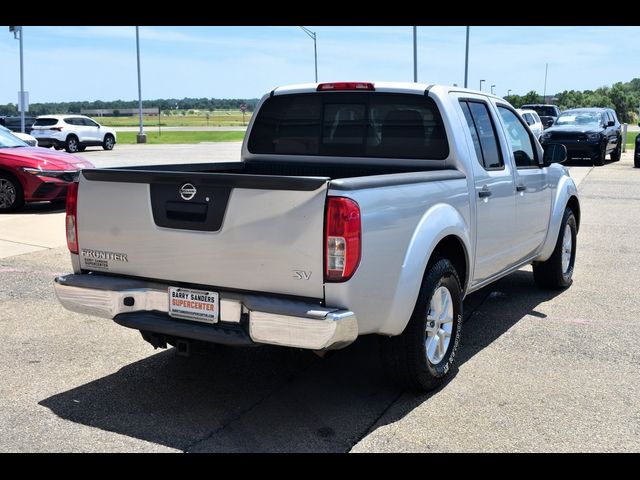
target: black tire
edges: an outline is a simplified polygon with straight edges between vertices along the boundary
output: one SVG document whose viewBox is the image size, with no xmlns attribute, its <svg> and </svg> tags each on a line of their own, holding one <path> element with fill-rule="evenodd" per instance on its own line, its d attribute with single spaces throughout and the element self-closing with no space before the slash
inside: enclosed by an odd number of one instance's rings
<svg viewBox="0 0 640 480">
<path fill-rule="evenodd" d="M 17 178 L 10 174 L 2 172 L 0 172 L 0 213 L 11 212 L 21 209 L 24 205 L 24 193 L 21 185 Z"/>
<path fill-rule="evenodd" d="M 78 146 L 78 152 L 82 152 L 86 150 L 86 145 L 80 144 Z"/>
<path fill-rule="evenodd" d="M 636 152 L 638 153 L 634 153 L 634 168 L 640 168 L 640 151 Z"/>
<path fill-rule="evenodd" d="M 80 146 L 78 138 L 74 135 L 69 135 L 66 140 L 65 145 L 65 150 L 69 153 L 75 153 L 79 151 L 79 146 Z"/>
<path fill-rule="evenodd" d="M 598 154 L 594 157 L 594 161 L 593 162 L 595 166 L 602 166 L 605 164 L 606 154 L 606 143 L 600 147 L 600 150 Z"/>
<path fill-rule="evenodd" d="M 412 390 L 430 391 L 440 386 L 452 369 L 461 335 L 463 306 L 462 301 L 462 291 L 458 275 L 452 263 L 445 258 L 437 258 L 430 262 L 423 280 L 413 313 L 405 329 L 400 336 L 381 338 L 381 348 L 382 364 L 388 375 L 401 385 Z M 434 365 L 427 356 L 427 318 L 430 311 L 432 298 L 439 287 L 444 287 L 449 291 L 453 308 L 453 317 L 448 346 L 440 361 Z"/>
<path fill-rule="evenodd" d="M 104 150 L 111 150 L 114 148 L 115 144 L 115 140 L 114 136 L 110 134 L 106 134 L 103 140 L 103 142 L 102 146 Z"/>
<path fill-rule="evenodd" d="M 622 149 L 621 142 L 621 138 L 618 138 L 618 142 L 616 147 L 611 153 L 610 157 L 613 162 L 618 162 L 621 158 Z"/>
<path fill-rule="evenodd" d="M 54 146 L 55 150 L 61 150 L 64 148 L 59 146 Z"/>
<path fill-rule="evenodd" d="M 574 213 L 568 206 L 564 213 L 558 238 L 552 255 L 546 262 L 533 262 L 533 269 L 534 278 L 537 285 L 542 288 L 553 289 L 564 289 L 569 287 L 572 283 L 572 277 L 574 269 L 577 241 L 577 225 Z M 568 269 L 564 272 L 562 263 L 563 243 L 565 232 L 567 225 L 570 227 L 572 246 Z"/>
</svg>

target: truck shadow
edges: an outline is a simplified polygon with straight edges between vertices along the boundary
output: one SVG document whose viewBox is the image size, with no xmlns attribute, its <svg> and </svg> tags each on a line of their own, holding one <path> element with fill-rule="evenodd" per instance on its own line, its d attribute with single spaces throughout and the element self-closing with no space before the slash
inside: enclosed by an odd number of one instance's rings
<svg viewBox="0 0 640 480">
<path fill-rule="evenodd" d="M 250 452 L 345 452 L 376 426 L 384 413 L 393 405 L 393 417 L 384 419 L 385 423 L 396 421 L 438 392 L 415 394 L 403 391 L 384 376 L 379 362 L 377 338 L 370 336 L 362 338 L 345 350 L 334 352 L 321 359 L 307 351 L 268 347 L 238 349 L 219 347 L 184 358 L 176 356 L 172 350 L 162 352 L 125 366 L 115 373 L 45 399 L 38 403 L 64 419 L 184 451 Z M 460 366 L 508 330 L 526 315 L 546 316 L 535 307 L 560 293 L 538 290 L 529 271 L 519 271 L 468 297 L 465 303 L 465 332 L 459 355 Z"/>
</svg>

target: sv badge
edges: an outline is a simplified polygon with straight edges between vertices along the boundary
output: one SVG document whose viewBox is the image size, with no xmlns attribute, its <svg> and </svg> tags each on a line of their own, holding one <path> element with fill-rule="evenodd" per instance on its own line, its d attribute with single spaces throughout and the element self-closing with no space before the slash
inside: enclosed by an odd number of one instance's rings
<svg viewBox="0 0 640 480">
<path fill-rule="evenodd" d="M 309 280 L 311 276 L 312 272 L 311 271 L 295 270 L 293 272 L 293 278 L 300 280 Z"/>
</svg>

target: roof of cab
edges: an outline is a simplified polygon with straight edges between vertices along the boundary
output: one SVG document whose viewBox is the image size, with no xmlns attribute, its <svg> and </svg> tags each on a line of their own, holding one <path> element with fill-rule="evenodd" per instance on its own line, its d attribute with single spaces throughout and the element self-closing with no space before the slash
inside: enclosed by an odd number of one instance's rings
<svg viewBox="0 0 640 480">
<path fill-rule="evenodd" d="M 503 99 L 489 93 L 471 89 L 455 86 L 446 85 L 408 82 L 365 82 L 368 83 L 373 83 L 376 92 L 391 93 L 400 93 L 424 95 L 426 90 L 433 91 L 443 94 L 451 91 L 464 92 L 481 95 L 499 100 Z M 322 82 L 318 83 L 307 83 L 287 85 L 278 87 L 272 90 L 271 95 L 278 95 L 316 92 L 319 85 L 323 83 L 335 83 L 333 82 Z M 370 90 L 346 90 L 351 92 L 360 91 L 366 92 Z"/>
</svg>

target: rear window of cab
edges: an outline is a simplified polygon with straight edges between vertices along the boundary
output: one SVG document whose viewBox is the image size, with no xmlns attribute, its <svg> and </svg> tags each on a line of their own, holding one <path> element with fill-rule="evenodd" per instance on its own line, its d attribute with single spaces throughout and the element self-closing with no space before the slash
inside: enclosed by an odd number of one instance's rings
<svg viewBox="0 0 640 480">
<path fill-rule="evenodd" d="M 248 141 L 248 150 L 254 154 L 333 156 L 423 159 L 445 159 L 449 153 L 448 142 L 440 113 L 434 101 L 426 96 L 372 92 L 332 92 L 327 93 L 289 94 L 270 97 L 264 103 L 257 114 Z"/>
</svg>

